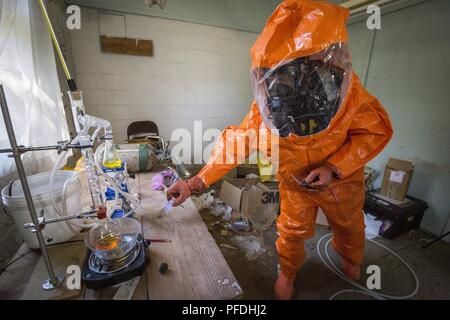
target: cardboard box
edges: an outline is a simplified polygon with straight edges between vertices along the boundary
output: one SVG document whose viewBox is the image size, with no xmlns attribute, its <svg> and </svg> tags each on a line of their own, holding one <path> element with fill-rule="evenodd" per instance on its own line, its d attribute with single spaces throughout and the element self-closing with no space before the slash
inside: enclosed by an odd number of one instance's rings
<svg viewBox="0 0 450 320">
<path fill-rule="evenodd" d="M 390 158 L 386 166 L 385 170 L 381 189 L 380 194 L 399 201 L 403 201 L 406 196 L 413 171 L 413 164 L 409 161 L 402 160 L 393 158 Z"/>
<path fill-rule="evenodd" d="M 220 199 L 235 210 L 241 213 L 243 217 L 247 218 L 250 222 L 255 230 L 264 230 L 270 227 L 277 218 L 278 214 L 280 200 L 280 196 L 277 183 L 270 183 L 264 184 L 258 181 L 260 179 L 226 179 L 223 183 L 220 193 Z"/>
<path fill-rule="evenodd" d="M 245 177 L 249 174 L 254 174 L 259 176 L 259 169 L 257 165 L 256 164 L 250 165 L 251 164 L 246 164 L 244 165 L 240 165 L 236 168 L 237 172 L 237 178 L 247 178 Z"/>
</svg>

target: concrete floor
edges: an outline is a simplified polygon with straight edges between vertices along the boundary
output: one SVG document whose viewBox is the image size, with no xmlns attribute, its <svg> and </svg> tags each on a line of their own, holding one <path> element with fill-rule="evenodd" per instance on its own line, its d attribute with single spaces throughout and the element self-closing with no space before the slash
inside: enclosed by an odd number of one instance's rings
<svg viewBox="0 0 450 320">
<path fill-rule="evenodd" d="M 426 249 L 420 247 L 427 242 L 419 239 L 430 239 L 429 235 L 421 231 L 412 231 L 411 233 L 402 235 L 393 240 L 378 238 L 376 240 L 391 249 L 402 257 L 413 269 L 416 273 L 420 283 L 419 291 L 412 299 L 450 299 L 450 244 L 442 241 L 436 243 Z M 246 251 L 221 247 L 222 252 L 239 282 L 244 292 L 242 299 L 273 299 L 272 285 L 276 278 L 278 260 L 274 245 L 277 230 L 273 227 L 257 236 L 267 251 L 254 260 L 250 261 L 245 256 Z M 319 239 L 331 231 L 326 227 L 317 225 L 315 237 L 305 243 L 307 257 L 297 277 L 295 285 L 296 289 L 294 299 L 304 300 L 311 299 L 328 299 L 335 293 L 342 290 L 354 288 L 329 270 L 318 257 L 316 246 Z M 365 287 L 367 276 L 366 271 L 368 265 L 378 265 L 381 270 L 381 293 L 395 295 L 406 295 L 413 291 L 415 286 L 414 279 L 405 266 L 388 252 L 372 243 L 367 242 L 366 246 L 365 263 L 362 270 L 362 278 L 359 283 Z M 207 209 L 201 213 L 204 220 L 219 246 L 225 244 L 236 246 L 231 240 L 232 234 L 221 235 L 224 224 L 214 224 L 218 219 L 210 214 Z M 371 297 L 358 293 L 347 293 L 339 296 L 335 299 L 372 299 Z M 335 253 L 331 248 L 331 255 L 336 264 L 340 263 Z"/>
<path fill-rule="evenodd" d="M 3 208 L 0 208 L 0 270 L 2 269 L 8 264 L 10 260 L 14 255 L 22 243 L 23 239 L 17 229 L 12 218 L 4 213 Z M 0 275 L 2 272 L 0 271 Z"/>
</svg>

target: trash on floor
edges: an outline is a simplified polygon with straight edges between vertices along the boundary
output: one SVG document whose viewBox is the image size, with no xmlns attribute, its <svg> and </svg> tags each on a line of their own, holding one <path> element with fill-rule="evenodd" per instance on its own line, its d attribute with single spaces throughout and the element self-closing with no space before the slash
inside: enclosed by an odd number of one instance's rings
<svg viewBox="0 0 450 320">
<path fill-rule="evenodd" d="M 382 220 L 382 224 L 380 228 L 380 235 L 384 235 L 393 225 L 394 223 L 392 221 L 388 220 L 384 220 L 383 222 Z"/>
<path fill-rule="evenodd" d="M 222 202 L 223 203 L 217 203 L 217 201 L 216 201 L 211 208 L 211 212 L 210 213 L 215 216 L 218 217 L 231 215 L 232 211 L 232 208 Z"/>
<path fill-rule="evenodd" d="M 379 236 L 380 232 L 380 229 L 383 224 L 383 222 L 379 220 L 378 220 L 372 215 L 366 213 L 364 216 L 365 224 L 366 228 L 365 229 L 365 235 L 367 239 L 373 239 Z"/>
<path fill-rule="evenodd" d="M 231 239 L 232 242 L 238 247 L 242 250 L 246 252 L 245 255 L 247 259 L 251 261 L 254 260 L 266 252 L 267 250 L 255 236 L 234 235 Z"/>
<path fill-rule="evenodd" d="M 212 191 L 205 193 L 198 197 L 193 196 L 191 197 L 194 203 L 195 208 L 199 211 L 201 211 L 212 206 L 215 200 L 214 197 L 215 192 L 213 189 Z"/>
<path fill-rule="evenodd" d="M 238 248 L 224 243 L 220 243 L 220 244 L 219 246 L 223 248 L 226 248 L 232 250 L 238 250 Z"/>
<path fill-rule="evenodd" d="M 236 232 L 243 231 L 247 232 L 252 230 L 252 227 L 250 223 L 247 219 L 243 218 L 242 218 L 237 221 L 232 222 L 228 225 L 231 230 Z"/>
</svg>

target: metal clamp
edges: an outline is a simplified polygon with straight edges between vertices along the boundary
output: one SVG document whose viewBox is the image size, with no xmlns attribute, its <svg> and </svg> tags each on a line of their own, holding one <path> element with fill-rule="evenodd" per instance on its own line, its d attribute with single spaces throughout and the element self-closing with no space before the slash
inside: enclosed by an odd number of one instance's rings
<svg viewBox="0 0 450 320">
<path fill-rule="evenodd" d="M 95 209 L 92 209 L 88 211 L 83 213 L 61 217 L 49 219 L 45 219 L 44 214 L 44 210 L 40 210 L 40 215 L 38 218 L 38 223 L 36 224 L 32 223 L 28 223 L 24 224 L 24 228 L 29 229 L 30 229 L 31 232 L 35 233 L 44 229 L 47 224 L 50 224 L 65 221 L 76 219 L 88 218 L 92 218 L 97 216 L 96 211 Z"/>
<path fill-rule="evenodd" d="M 0 149 L 0 153 L 8 153 L 9 158 L 19 157 L 23 154 L 34 151 L 40 151 L 57 150 L 58 155 L 59 154 L 64 151 L 71 149 L 76 149 L 91 148 L 94 146 L 90 144 L 88 145 L 72 144 L 71 141 L 59 141 L 56 145 L 46 146 L 31 147 L 27 147 L 22 145 L 12 148 Z"/>
<path fill-rule="evenodd" d="M 24 224 L 24 228 L 26 229 L 30 229 L 31 232 L 34 233 L 38 232 L 38 230 L 43 230 L 45 227 L 46 223 L 44 215 L 44 211 L 42 208 L 39 215 L 37 218 L 38 223 L 36 224 L 32 223 L 28 223 Z"/>
</svg>

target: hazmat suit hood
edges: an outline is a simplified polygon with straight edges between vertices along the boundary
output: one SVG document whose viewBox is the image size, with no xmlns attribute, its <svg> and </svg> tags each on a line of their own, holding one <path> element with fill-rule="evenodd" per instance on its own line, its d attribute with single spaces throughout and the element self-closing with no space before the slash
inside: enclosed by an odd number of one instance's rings
<svg viewBox="0 0 450 320">
<path fill-rule="evenodd" d="M 270 18 L 260 36 L 251 49 L 252 61 L 252 84 L 255 100 L 265 124 L 284 138 L 290 135 L 301 136 L 310 136 L 328 129 L 332 120 L 338 113 L 345 99 L 351 83 L 352 71 L 350 55 L 347 47 L 348 37 L 345 23 L 349 13 L 347 9 L 331 4 L 306 0 L 284 0 Z"/>
<path fill-rule="evenodd" d="M 252 65 L 252 86 L 255 98 L 248 113 L 240 124 L 227 126 L 217 140 L 208 163 L 196 176 L 205 186 L 209 186 L 250 156 L 258 155 L 258 159 L 266 157 L 273 165 L 282 189 L 298 190 L 302 180 L 314 169 L 325 164 L 332 169 L 337 177 L 331 184 L 335 185 L 355 181 L 362 186 L 364 176 L 362 168 L 385 147 L 393 133 L 389 117 L 380 102 L 365 89 L 351 67 L 350 55 L 347 46 L 348 40 L 346 21 L 349 13 L 347 9 L 330 3 L 305 0 L 285 0 L 276 9 L 267 22 L 266 26 L 251 49 Z M 298 195 L 291 198 L 297 201 Z M 250 139 L 255 136 L 259 139 Z"/>
</svg>

